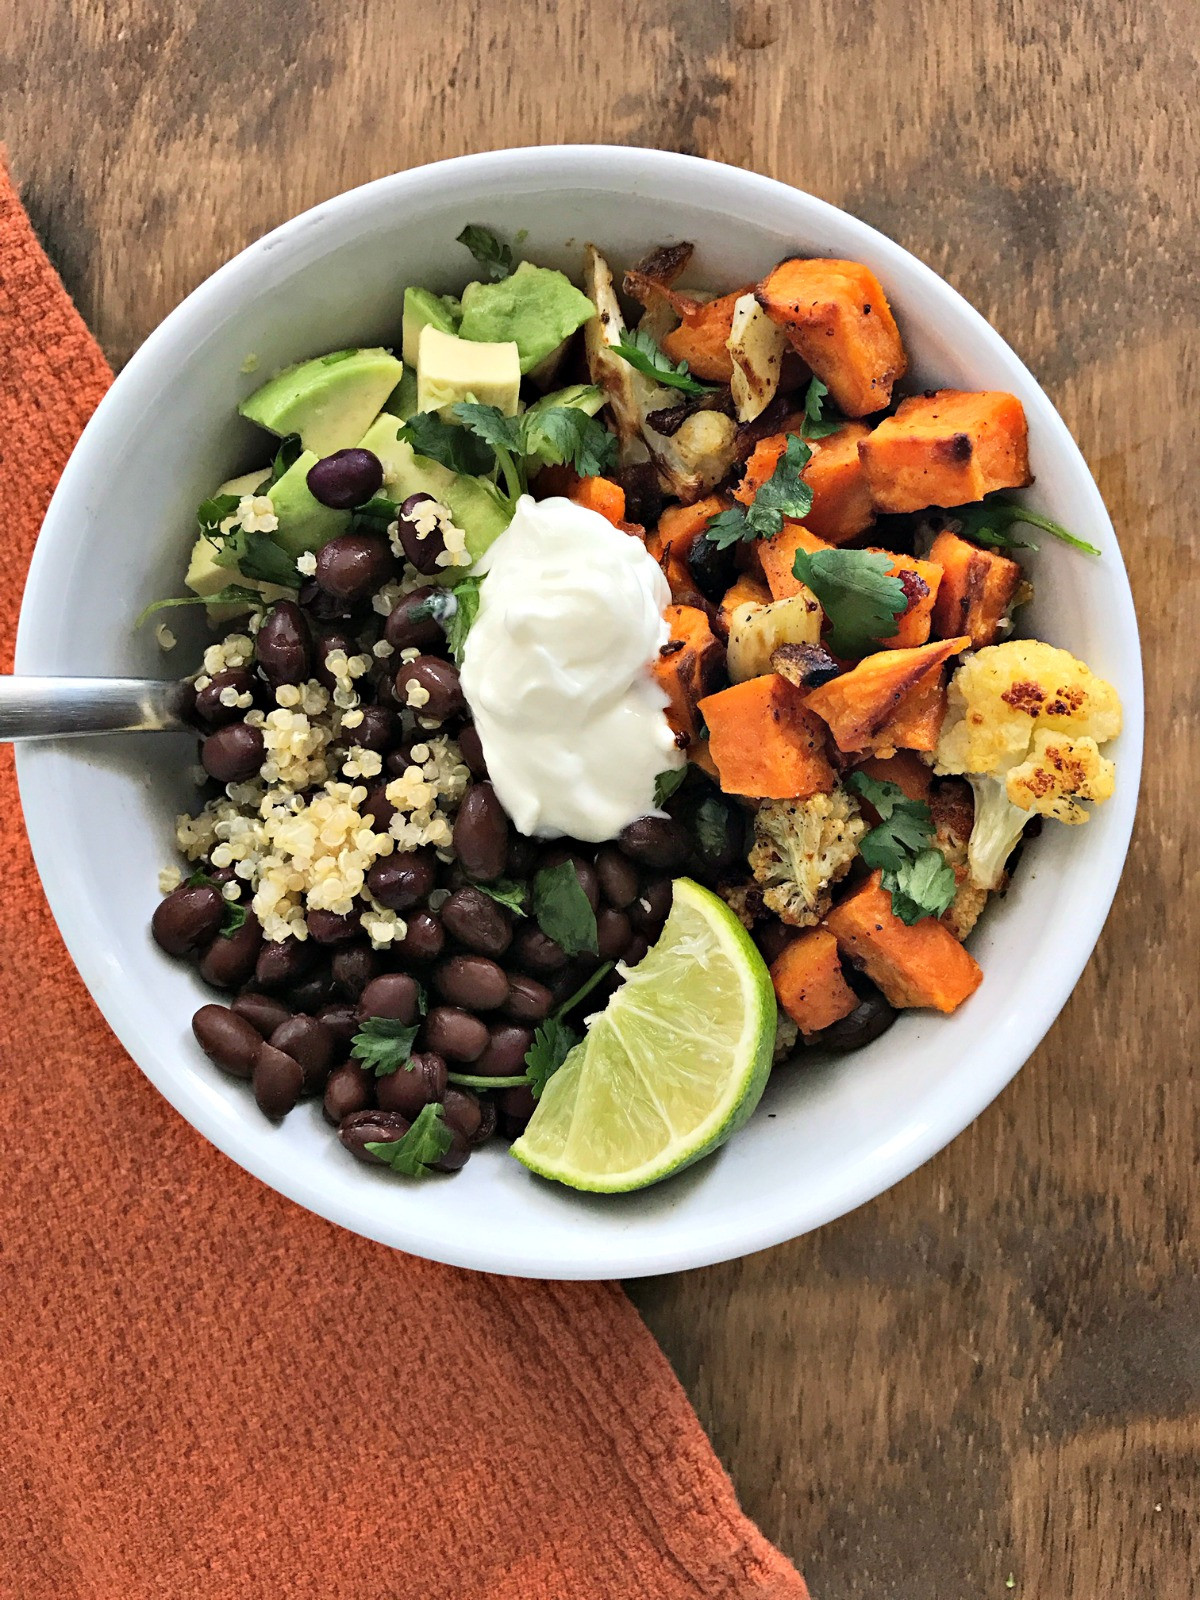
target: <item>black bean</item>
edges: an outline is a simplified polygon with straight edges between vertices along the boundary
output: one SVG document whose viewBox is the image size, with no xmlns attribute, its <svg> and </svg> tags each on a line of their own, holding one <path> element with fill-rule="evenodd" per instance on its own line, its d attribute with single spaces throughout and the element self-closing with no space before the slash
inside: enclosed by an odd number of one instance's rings
<svg viewBox="0 0 1200 1600">
<path fill-rule="evenodd" d="M 439 518 L 427 532 L 421 533 L 416 524 L 423 507 L 434 506 L 438 503 L 429 494 L 419 493 L 409 496 L 400 507 L 397 518 L 398 535 L 408 561 L 421 573 L 432 574 L 439 570 L 438 557 L 445 552 L 445 539 Z"/>
<path fill-rule="evenodd" d="M 439 623 L 428 611 L 428 602 L 444 592 L 431 586 L 411 590 L 399 599 L 384 623 L 384 638 L 398 651 L 409 648 L 416 648 L 423 651 L 435 649 L 445 644 L 445 635 Z"/>
<path fill-rule="evenodd" d="M 364 600 L 380 588 L 395 570 L 395 562 L 386 539 L 369 533 L 351 532 L 333 539 L 321 548 L 316 557 L 315 579 L 324 592 L 352 604 Z"/>
<path fill-rule="evenodd" d="M 534 974 L 547 975 L 561 971 L 567 965 L 568 957 L 560 945 L 546 935 L 536 926 L 523 927 L 516 935 L 511 950 L 511 958 L 520 969 Z"/>
<path fill-rule="evenodd" d="M 591 863 L 562 844 L 555 844 L 542 851 L 539 866 L 550 868 L 570 863 L 593 911 L 598 908 L 600 896 L 599 882 L 595 869 Z"/>
<path fill-rule="evenodd" d="M 537 864 L 538 850 L 536 841 L 513 830 L 510 835 L 506 867 L 506 875 L 516 880 L 525 880 L 531 876 Z"/>
<path fill-rule="evenodd" d="M 361 446 L 339 450 L 318 460 L 307 472 L 306 481 L 309 491 L 320 504 L 336 510 L 350 510 L 371 500 L 383 485 L 384 469 L 378 456 Z"/>
<path fill-rule="evenodd" d="M 481 889 L 467 886 L 454 890 L 441 909 L 443 925 L 449 934 L 468 949 L 492 957 L 498 957 L 507 950 L 512 940 L 512 921 L 509 912 Z"/>
<path fill-rule="evenodd" d="M 210 864 L 206 864 L 204 868 L 204 874 L 211 883 L 220 887 L 227 883 L 235 880 L 236 874 L 232 867 L 214 867 Z"/>
<path fill-rule="evenodd" d="M 450 1006 L 437 1006 L 431 1009 L 425 1020 L 421 1038 L 422 1048 L 455 1062 L 473 1062 L 479 1057 L 487 1046 L 489 1036 L 487 1026 L 478 1018 L 463 1010 Z"/>
<path fill-rule="evenodd" d="M 390 855 L 377 860 L 367 874 L 367 886 L 371 894 L 384 906 L 393 911 L 404 912 L 420 904 L 435 887 L 437 876 L 436 858 L 431 851 L 414 851 Z"/>
<path fill-rule="evenodd" d="M 375 1083 L 376 1102 L 382 1110 L 397 1112 L 413 1120 L 426 1104 L 441 1100 L 447 1088 L 447 1066 L 443 1058 L 433 1053 L 422 1052 L 412 1054 L 409 1062 L 394 1072 L 378 1078 Z"/>
<path fill-rule="evenodd" d="M 627 825 L 617 839 L 620 849 L 639 864 L 663 872 L 676 871 L 686 863 L 692 847 L 686 829 L 671 817 L 644 816 Z"/>
<path fill-rule="evenodd" d="M 532 1029 L 508 1022 L 500 1022 L 490 1026 L 488 1046 L 473 1065 L 473 1072 L 482 1076 L 499 1077 L 519 1075 L 526 1071 L 526 1055 L 533 1043 L 534 1034 Z"/>
<path fill-rule="evenodd" d="M 392 948 L 395 954 L 406 960 L 425 962 L 436 960 L 444 948 L 444 932 L 439 917 L 434 913 L 421 910 L 406 917 L 406 932 L 403 938 L 394 942 Z"/>
<path fill-rule="evenodd" d="M 466 706 L 457 668 L 451 663 L 427 654 L 399 667 L 394 679 L 394 689 L 397 703 L 411 707 L 420 718 L 442 722 L 460 714 Z M 409 685 L 417 685 L 417 699 L 410 698 Z"/>
<path fill-rule="evenodd" d="M 331 969 L 327 961 L 322 961 L 294 984 L 285 989 L 284 997 L 294 1011 L 314 1014 L 332 1000 L 334 991 Z"/>
<path fill-rule="evenodd" d="M 674 888 L 670 879 L 660 878 L 648 881 L 643 887 L 638 899 L 628 908 L 628 915 L 635 932 L 646 935 L 649 940 L 656 939 L 661 931 L 670 910 Z"/>
<path fill-rule="evenodd" d="M 263 942 L 261 926 L 253 912 L 248 912 L 240 928 L 227 935 L 220 932 L 212 941 L 199 962 L 199 971 L 204 981 L 216 988 L 237 989 L 253 975 Z"/>
<path fill-rule="evenodd" d="M 539 1023 L 548 1016 L 554 1005 L 554 996 L 549 988 L 535 979 L 524 974 L 509 974 L 509 995 L 503 1011 L 518 1022 Z"/>
<path fill-rule="evenodd" d="M 637 872 L 627 857 L 619 850 L 611 846 L 604 846 L 596 855 L 595 868 L 603 897 L 611 905 L 620 910 L 626 909 L 637 898 L 639 883 Z"/>
<path fill-rule="evenodd" d="M 631 940 L 623 958 L 626 965 L 633 968 L 645 957 L 649 950 L 649 942 L 643 934 L 635 934 Z"/>
<path fill-rule="evenodd" d="M 192 1021 L 193 1032 L 204 1053 L 223 1070 L 239 1078 L 250 1079 L 263 1037 L 247 1019 L 219 1004 L 206 1004 L 196 1012 Z"/>
<path fill-rule="evenodd" d="M 356 1002 L 364 988 L 379 972 L 379 958 L 368 945 L 358 944 L 340 948 L 334 952 L 331 962 L 331 974 L 336 992 L 349 1001 Z"/>
<path fill-rule="evenodd" d="M 490 882 L 503 875 L 508 859 L 508 820 L 491 784 L 479 781 L 468 788 L 460 805 L 453 828 L 453 847 L 460 864 L 469 876 L 479 882 Z"/>
<path fill-rule="evenodd" d="M 383 755 L 397 745 L 401 736 L 401 722 L 396 712 L 383 705 L 369 705 L 362 708 L 362 719 L 356 727 L 343 729 L 340 738 L 340 743 L 357 746 Z"/>
<path fill-rule="evenodd" d="M 386 797 L 386 782 L 382 781 L 373 785 L 368 791 L 367 795 L 360 808 L 362 814 L 372 820 L 373 831 L 381 833 L 387 832 L 391 821 L 395 814 L 395 808 Z"/>
<path fill-rule="evenodd" d="M 737 545 L 721 547 L 715 541 L 704 538 L 694 538 L 687 547 L 686 565 L 697 590 L 706 599 L 718 605 L 736 577 Z"/>
<path fill-rule="evenodd" d="M 345 1115 L 338 1126 L 339 1139 L 349 1152 L 367 1164 L 387 1165 L 383 1159 L 366 1149 L 367 1143 L 389 1143 L 402 1139 L 409 1129 L 410 1122 L 398 1113 L 375 1110 L 360 1110 Z"/>
<path fill-rule="evenodd" d="M 360 1023 L 355 1005 L 342 1001 L 325 1005 L 316 1014 L 316 1020 L 326 1027 L 333 1038 L 335 1057 L 343 1057 L 349 1053 L 355 1034 L 359 1031 Z"/>
<path fill-rule="evenodd" d="M 384 767 L 389 779 L 403 776 L 408 768 L 414 764 L 408 746 L 402 746 L 386 754 L 384 762 Z M 382 786 L 386 789 L 386 779 Z"/>
<path fill-rule="evenodd" d="M 454 955 L 439 965 L 433 973 L 434 985 L 440 995 L 450 1004 L 474 1011 L 494 1010 L 504 1004 L 508 996 L 508 980 L 503 970 L 497 963 L 482 955 Z"/>
<path fill-rule="evenodd" d="M 344 623 L 351 617 L 355 608 L 351 603 L 328 594 L 319 587 L 314 579 L 308 579 L 301 585 L 298 595 L 299 602 L 309 620 L 321 624 Z"/>
<path fill-rule="evenodd" d="M 839 1051 L 847 1051 L 861 1048 L 870 1043 L 887 1031 L 897 1019 L 897 1013 L 880 993 L 868 993 L 848 1015 L 820 1032 L 810 1035 L 806 1042 L 812 1045 Z"/>
<path fill-rule="evenodd" d="M 282 1002 L 268 995 L 252 992 L 237 997 L 232 1003 L 231 1010 L 251 1024 L 266 1039 L 284 1022 L 292 1016 L 291 1010 Z"/>
<path fill-rule="evenodd" d="M 265 751 L 264 739 L 261 730 L 238 720 L 218 729 L 203 739 L 200 755 L 201 764 L 211 777 L 221 784 L 243 782 L 255 776 L 263 762 Z"/>
<path fill-rule="evenodd" d="M 285 685 L 300 685 L 310 677 L 312 642 L 307 620 L 297 603 L 283 599 L 274 605 L 263 622 L 256 637 L 255 652 L 260 672 L 273 690 Z"/>
<path fill-rule="evenodd" d="M 166 953 L 178 957 L 187 955 L 217 935 L 224 917 L 225 902 L 219 890 L 208 884 L 189 885 L 184 884 L 171 891 L 155 908 L 151 921 L 151 929 L 154 939 Z"/>
<path fill-rule="evenodd" d="M 494 1109 L 489 1119 L 486 1109 L 492 1102 L 483 1100 L 471 1090 L 452 1084 L 446 1089 L 442 1102 L 446 1124 L 459 1133 L 471 1144 L 480 1143 L 489 1136 L 495 1123 Z M 490 1120 L 492 1128 L 485 1127 Z"/>
<path fill-rule="evenodd" d="M 406 973 L 386 973 L 372 979 L 361 992 L 357 1007 L 360 1018 L 378 1017 L 398 1021 L 406 1026 L 413 1024 L 418 1017 L 420 989 L 416 979 Z"/>
<path fill-rule="evenodd" d="M 475 779 L 487 778 L 487 768 L 478 731 L 473 724 L 468 724 L 460 729 L 456 737 L 464 761 Z"/>
<path fill-rule="evenodd" d="M 362 935 L 360 912 L 336 913 L 322 908 L 306 912 L 306 924 L 311 937 L 320 945 L 329 946 L 347 943 Z"/>
<path fill-rule="evenodd" d="M 247 708 L 223 703 L 220 697 L 225 690 L 231 689 L 239 696 L 254 692 L 255 680 L 249 669 L 233 668 L 217 672 L 204 688 L 196 691 L 195 704 L 196 717 L 209 729 L 214 729 L 242 719 Z"/>
<path fill-rule="evenodd" d="M 326 658 L 331 654 L 342 652 L 348 657 L 357 653 L 356 641 L 348 634 L 341 632 L 331 632 L 320 636 L 314 641 L 313 656 L 313 676 L 328 692 L 333 693 L 337 685 L 336 677 L 326 664 Z"/>
<path fill-rule="evenodd" d="M 628 916 L 622 911 L 610 906 L 601 910 L 597 917 L 598 952 L 602 959 L 615 961 L 622 958 L 633 933 L 632 925 Z"/>
<path fill-rule="evenodd" d="M 303 1091 L 304 1075 L 301 1065 L 291 1056 L 261 1040 L 252 1075 L 254 1096 L 260 1110 L 270 1119 L 279 1120 L 294 1108 Z"/>
<path fill-rule="evenodd" d="M 322 1090 L 333 1060 L 335 1044 L 333 1033 L 313 1016 L 297 1015 L 283 1023 L 269 1036 L 268 1045 L 291 1056 L 302 1066 L 304 1093 L 315 1093 Z"/>
<path fill-rule="evenodd" d="M 263 944 L 258 956 L 255 969 L 255 980 L 259 987 L 268 990 L 281 989 L 297 982 L 309 972 L 319 959 L 319 948 L 310 940 L 300 941 L 291 935 L 280 941 L 269 941 Z"/>
<path fill-rule="evenodd" d="M 368 1109 L 374 1098 L 374 1078 L 359 1061 L 351 1059 L 334 1069 L 326 1084 L 323 1101 L 323 1113 L 326 1120 L 337 1127 L 346 1116 Z"/>
<path fill-rule="evenodd" d="M 497 1106 L 499 1131 L 506 1137 L 512 1139 L 523 1133 L 537 1105 L 530 1088 L 524 1086 L 515 1086 L 498 1091 Z"/>
<path fill-rule="evenodd" d="M 451 1128 L 451 1145 L 433 1164 L 436 1170 L 447 1172 L 459 1170 L 465 1165 L 470 1156 L 472 1145 L 456 1128 Z"/>
</svg>

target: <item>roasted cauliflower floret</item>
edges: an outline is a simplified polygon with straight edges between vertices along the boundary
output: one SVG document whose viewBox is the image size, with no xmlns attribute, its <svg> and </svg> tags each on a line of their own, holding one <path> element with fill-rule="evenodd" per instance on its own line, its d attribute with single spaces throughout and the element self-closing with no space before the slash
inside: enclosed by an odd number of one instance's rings
<svg viewBox="0 0 1200 1600">
<path fill-rule="evenodd" d="M 945 779 L 935 785 L 931 793 L 929 803 L 934 830 L 933 842 L 954 872 L 957 886 L 954 900 L 940 919 L 961 943 L 973 929 L 987 902 L 989 891 L 971 882 L 969 867 L 969 842 L 974 822 L 974 806 L 971 792 L 966 783 L 955 779 Z"/>
<path fill-rule="evenodd" d="M 767 801 L 760 806 L 754 818 L 754 842 L 748 861 L 761 890 L 765 906 L 786 923 L 800 928 L 817 924 L 831 903 L 831 886 L 847 874 L 867 826 L 852 795 L 839 785 L 831 795 L 819 794 L 802 801 Z"/>
<path fill-rule="evenodd" d="M 1115 769 L 1097 747 L 1120 733 L 1122 712 L 1117 691 L 1070 653 L 1040 641 L 1020 639 L 985 647 L 964 658 L 950 682 L 947 714 L 934 758 L 937 773 L 967 775 L 975 795 L 975 819 L 968 848 L 971 883 L 987 891 L 1001 886 L 1006 861 L 1033 812 L 1076 825 L 1089 819 L 1082 800 L 1102 801 L 1113 793 Z"/>
<path fill-rule="evenodd" d="M 799 1038 L 799 1030 L 796 1024 L 780 1006 L 777 1013 L 776 1035 L 773 1051 L 773 1064 L 778 1065 L 792 1055 L 797 1046 Z"/>
</svg>

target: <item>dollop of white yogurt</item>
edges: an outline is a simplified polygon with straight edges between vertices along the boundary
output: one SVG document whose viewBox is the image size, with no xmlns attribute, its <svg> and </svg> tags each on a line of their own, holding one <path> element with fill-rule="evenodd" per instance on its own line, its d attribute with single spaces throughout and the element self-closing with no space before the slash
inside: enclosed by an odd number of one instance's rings
<svg viewBox="0 0 1200 1600">
<path fill-rule="evenodd" d="M 629 822 L 652 811 L 655 775 L 684 763 L 663 713 L 668 700 L 649 670 L 670 632 L 662 614 L 671 597 L 667 581 L 640 539 L 621 531 L 596 512 L 557 496 L 537 502 L 523 495 L 511 522 L 477 565 L 483 575 L 478 614 L 466 638 L 460 675 L 492 782 L 504 808 L 522 834 L 599 841 L 612 838 Z"/>
</svg>

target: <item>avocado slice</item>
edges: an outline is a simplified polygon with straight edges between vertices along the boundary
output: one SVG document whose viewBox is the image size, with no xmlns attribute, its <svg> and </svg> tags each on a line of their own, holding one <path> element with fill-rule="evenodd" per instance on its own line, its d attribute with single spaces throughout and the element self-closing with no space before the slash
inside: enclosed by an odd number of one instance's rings
<svg viewBox="0 0 1200 1600">
<path fill-rule="evenodd" d="M 306 450 L 267 492 L 280 523 L 272 538 L 292 556 L 319 549 L 350 526 L 351 512 L 328 508 L 316 500 L 307 486 L 307 474 L 320 458 L 311 450 Z"/>
<path fill-rule="evenodd" d="M 428 493 L 450 509 L 454 522 L 464 531 L 472 561 L 476 561 L 508 525 L 509 515 L 487 484 L 479 478 L 458 474 L 436 462 L 415 454 L 409 444 L 396 438 L 397 419 L 386 415 L 379 418 L 359 443 L 377 455 L 384 467 L 386 493 L 399 503 L 414 493 Z M 436 581 L 457 582 L 463 575 L 463 568 L 449 568 Z"/>
<path fill-rule="evenodd" d="M 439 296 L 428 290 L 420 288 L 409 288 L 405 290 L 403 305 L 402 354 L 406 366 L 415 367 L 417 360 L 419 336 L 424 326 L 431 325 L 448 334 L 457 334 L 462 312 L 461 302 L 454 296 Z"/>
<path fill-rule="evenodd" d="M 403 369 L 401 361 L 383 348 L 343 350 L 299 363 L 280 372 L 240 404 L 240 414 L 278 436 L 299 434 L 305 448 L 319 458 L 355 444 L 379 413 L 388 396 L 400 381 Z"/>
<path fill-rule="evenodd" d="M 437 411 L 448 421 L 453 420 L 449 413 L 454 404 L 470 399 L 480 404 L 495 406 L 505 415 L 514 415 L 518 409 L 521 375 L 518 348 L 514 342 L 470 342 L 427 324 L 420 332 L 417 365 L 417 398 L 419 411 Z"/>
<path fill-rule="evenodd" d="M 383 412 L 405 421 L 417 412 L 417 384 L 415 367 L 405 365 L 402 377 L 384 405 Z"/>
<path fill-rule="evenodd" d="M 459 335 L 463 340 L 493 342 L 513 341 L 518 345 L 521 374 L 528 374 L 545 362 L 569 336 L 595 315 L 595 305 L 560 272 L 522 261 L 512 275 L 495 283 L 473 282 L 464 290 Z"/>
</svg>

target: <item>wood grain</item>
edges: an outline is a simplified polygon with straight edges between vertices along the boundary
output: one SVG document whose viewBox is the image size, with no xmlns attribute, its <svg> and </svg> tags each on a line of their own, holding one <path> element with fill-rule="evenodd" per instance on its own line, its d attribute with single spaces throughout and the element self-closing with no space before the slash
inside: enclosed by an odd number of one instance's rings
<svg viewBox="0 0 1200 1600">
<path fill-rule="evenodd" d="M 1145 632 L 1150 751 L 1140 821 L 1122 890 L 1097 956 L 1051 1037 L 1010 1089 L 950 1149 L 881 1200 L 812 1237 L 738 1264 L 632 1288 L 679 1372 L 753 1516 L 804 1565 L 820 1600 L 1037 1596 L 1041 1600 L 1181 1600 L 1197 1590 L 1200 1462 L 1200 1274 L 1188 1224 L 1198 1211 L 1197 986 L 1200 734 L 1193 619 L 1200 512 L 1191 439 L 1200 404 L 1196 285 L 1197 27 L 1191 0 L 1081 6 L 1074 0 L 842 0 L 620 0 L 614 4 L 359 0 L 337 8 L 305 0 L 182 0 L 168 8 L 121 0 L 0 0 L 2 125 L 33 216 L 85 314 L 118 364 L 178 300 L 232 252 L 285 217 L 350 185 L 430 158 L 507 144 L 597 139 L 680 148 L 757 168 L 825 196 L 880 226 L 947 276 L 987 314 L 1046 384 L 1091 461 L 1121 534 Z"/>
</svg>

